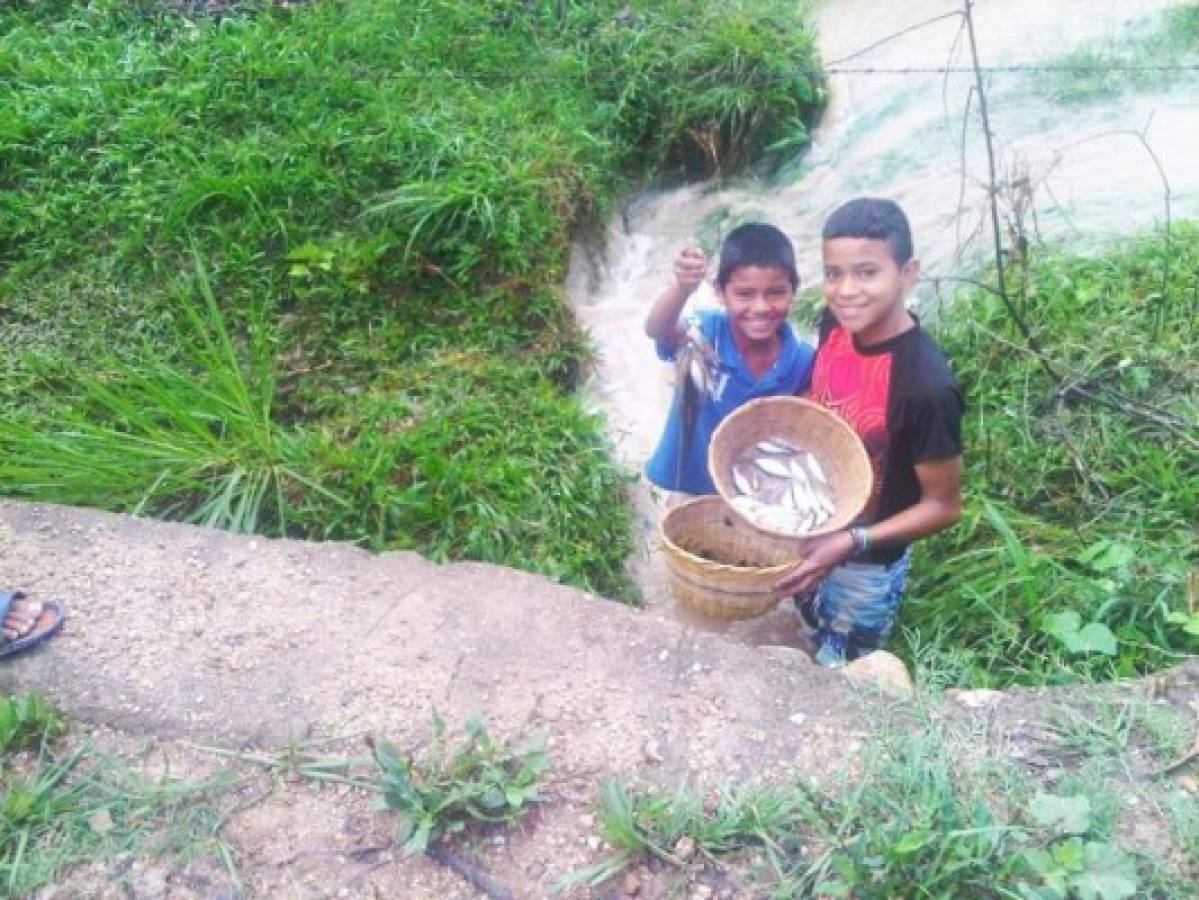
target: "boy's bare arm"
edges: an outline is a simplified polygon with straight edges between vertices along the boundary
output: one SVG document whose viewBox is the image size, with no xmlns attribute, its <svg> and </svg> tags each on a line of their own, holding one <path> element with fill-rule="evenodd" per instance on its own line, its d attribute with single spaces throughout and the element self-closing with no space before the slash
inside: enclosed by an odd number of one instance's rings
<svg viewBox="0 0 1199 900">
<path fill-rule="evenodd" d="M 961 510 L 962 457 L 915 464 L 915 470 L 921 489 L 921 498 L 917 503 L 887 519 L 869 526 L 867 532 L 872 544 L 908 543 L 948 528 L 958 520 Z M 799 541 L 799 550 L 804 556 L 774 585 L 779 596 L 810 592 L 826 577 L 833 568 L 848 560 L 855 550 L 848 531 L 839 532 Z"/>
<path fill-rule="evenodd" d="M 702 252 L 696 247 L 685 247 L 676 258 L 674 265 L 674 283 L 664 290 L 655 301 L 648 314 L 645 324 L 645 332 L 650 338 L 673 348 L 678 346 L 686 332 L 680 320 L 681 313 L 688 299 L 702 282 L 706 269 L 706 260 Z"/>
</svg>

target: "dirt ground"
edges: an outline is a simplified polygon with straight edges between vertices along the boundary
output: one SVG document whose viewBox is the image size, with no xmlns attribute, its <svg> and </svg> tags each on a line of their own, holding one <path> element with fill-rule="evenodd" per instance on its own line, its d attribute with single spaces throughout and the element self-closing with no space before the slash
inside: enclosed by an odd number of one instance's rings
<svg viewBox="0 0 1199 900">
<path fill-rule="evenodd" d="M 686 781 L 708 785 L 803 774 L 820 782 L 852 764 L 879 715 L 903 716 L 904 704 L 817 667 L 792 646 L 753 646 L 685 626 L 666 613 L 633 610 L 532 575 L 484 564 L 435 565 L 412 553 L 373 554 L 347 546 L 241 537 L 219 531 L 45 505 L 0 502 L 0 585 L 66 601 L 70 615 L 64 631 L 40 649 L 0 664 L 0 691 L 34 688 L 49 698 L 102 747 L 141 754 L 147 765 L 200 776 L 230 761 L 202 747 L 270 755 L 288 747 L 317 747 L 324 755 L 364 755 L 367 734 L 415 751 L 426 742 L 434 710 L 455 730 L 474 711 L 499 738 L 546 733 L 550 759 L 545 804 L 516 830 L 474 841 L 463 850 L 519 897 L 549 897 L 554 880 L 604 855 L 596 834 L 593 805 L 600 782 L 609 775 L 667 786 Z M 408 858 L 390 848 L 395 819 L 360 792 L 260 773 L 243 785 L 222 834 L 233 846 L 244 896 L 462 898 L 481 896 L 455 875 L 427 858 Z M 80 872 L 45 897 L 233 897 L 241 895 L 222 866 L 203 859 L 180 869 Z M 950 713 L 982 723 L 990 745 L 1035 758 L 1043 692 L 965 696 Z M 593 896 L 749 896 L 711 871 L 694 873 L 680 889 L 677 875 L 642 869 Z M 1136 689 L 1179 694 L 1180 704 L 1194 699 L 1199 667 L 1184 668 Z M 118 873 L 126 886 L 100 890 Z"/>
</svg>

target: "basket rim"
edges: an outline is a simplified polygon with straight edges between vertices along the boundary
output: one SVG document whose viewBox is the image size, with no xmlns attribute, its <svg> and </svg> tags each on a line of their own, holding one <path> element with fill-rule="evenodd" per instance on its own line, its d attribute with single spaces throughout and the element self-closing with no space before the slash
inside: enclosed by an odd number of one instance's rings
<svg viewBox="0 0 1199 900">
<path fill-rule="evenodd" d="M 874 471 L 871 459 L 860 436 L 850 423 L 833 410 L 809 398 L 796 395 L 774 395 L 754 399 L 739 406 L 723 419 L 713 432 L 709 446 L 707 462 L 710 474 L 715 472 L 714 458 L 721 433 L 733 427 L 730 423 L 740 419 L 750 411 L 770 406 L 789 406 L 817 413 L 831 422 L 835 426 L 848 432 L 854 438 L 850 443 L 853 453 L 870 473 L 871 485 L 860 506 L 848 519 L 852 523 L 869 504 L 873 488 Z M 836 528 L 818 527 L 801 535 L 796 535 L 773 530 L 758 523 L 739 512 L 721 487 L 722 478 L 712 477 L 719 496 L 740 519 L 758 531 L 772 536 L 799 540 L 821 536 L 843 530 L 847 526 L 840 526 Z"/>
<path fill-rule="evenodd" d="M 664 526 L 667 518 L 677 511 L 696 504 L 716 499 L 732 511 L 720 495 L 705 495 L 690 499 L 667 511 L 661 521 L 658 531 L 658 539 L 673 551 L 684 557 L 699 564 L 716 573 L 722 572 L 739 573 L 781 573 L 794 565 L 800 558 L 797 548 L 796 560 L 768 567 L 740 566 L 717 562 L 690 552 L 673 541 L 666 535 Z"/>
</svg>

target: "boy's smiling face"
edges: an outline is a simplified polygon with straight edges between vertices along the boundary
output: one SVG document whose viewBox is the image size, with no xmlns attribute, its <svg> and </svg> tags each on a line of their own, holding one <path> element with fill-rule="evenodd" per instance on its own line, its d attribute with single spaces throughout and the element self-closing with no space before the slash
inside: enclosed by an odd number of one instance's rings
<svg viewBox="0 0 1199 900">
<path fill-rule="evenodd" d="M 746 346 L 767 344 L 775 340 L 779 328 L 786 320 L 794 300 L 795 288 L 787 271 L 780 267 L 747 265 L 736 268 L 729 276 L 724 286 L 717 289 L 727 311 L 732 330 L 739 343 Z"/>
<path fill-rule="evenodd" d="M 913 321 L 904 304 L 905 295 L 914 283 L 919 272 L 919 262 L 913 258 L 901 267 L 897 262 L 886 239 L 838 237 L 823 242 L 823 261 L 824 271 L 823 292 L 827 305 L 839 324 L 866 346 L 879 343 L 897 335 L 912 325 Z"/>
</svg>

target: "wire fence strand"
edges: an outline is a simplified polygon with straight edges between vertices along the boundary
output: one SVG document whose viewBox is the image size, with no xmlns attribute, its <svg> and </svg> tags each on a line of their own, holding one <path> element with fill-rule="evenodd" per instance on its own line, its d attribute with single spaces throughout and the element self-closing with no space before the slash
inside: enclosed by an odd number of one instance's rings
<svg viewBox="0 0 1199 900">
<path fill-rule="evenodd" d="M 177 69 L 156 69 L 138 73 L 72 75 L 68 77 L 22 77 L 18 67 L 0 71 L 0 88 L 19 93 L 22 89 L 94 84 L 147 82 L 181 74 Z M 1011 64 L 978 67 L 983 74 L 1000 73 L 1024 74 L 1047 73 L 1098 74 L 1127 73 L 1199 73 L 1199 64 L 1128 65 L 1093 65 Z M 824 75 L 920 75 L 975 74 L 972 66 L 943 66 L 875 67 L 830 67 L 822 70 Z M 225 79 L 251 81 L 264 84 L 301 81 L 326 82 L 340 73 L 335 70 L 281 74 L 246 71 L 220 73 Z M 358 71 L 346 73 L 347 78 L 365 85 L 390 82 L 424 81 L 436 73 L 425 71 Z M 442 72 L 467 81 L 496 85 L 556 80 L 553 76 L 532 74 Z M 817 78 L 822 73 L 812 70 L 798 70 L 786 76 L 761 79 L 747 79 L 741 83 L 749 87 L 767 87 L 792 83 L 798 78 Z"/>
</svg>

